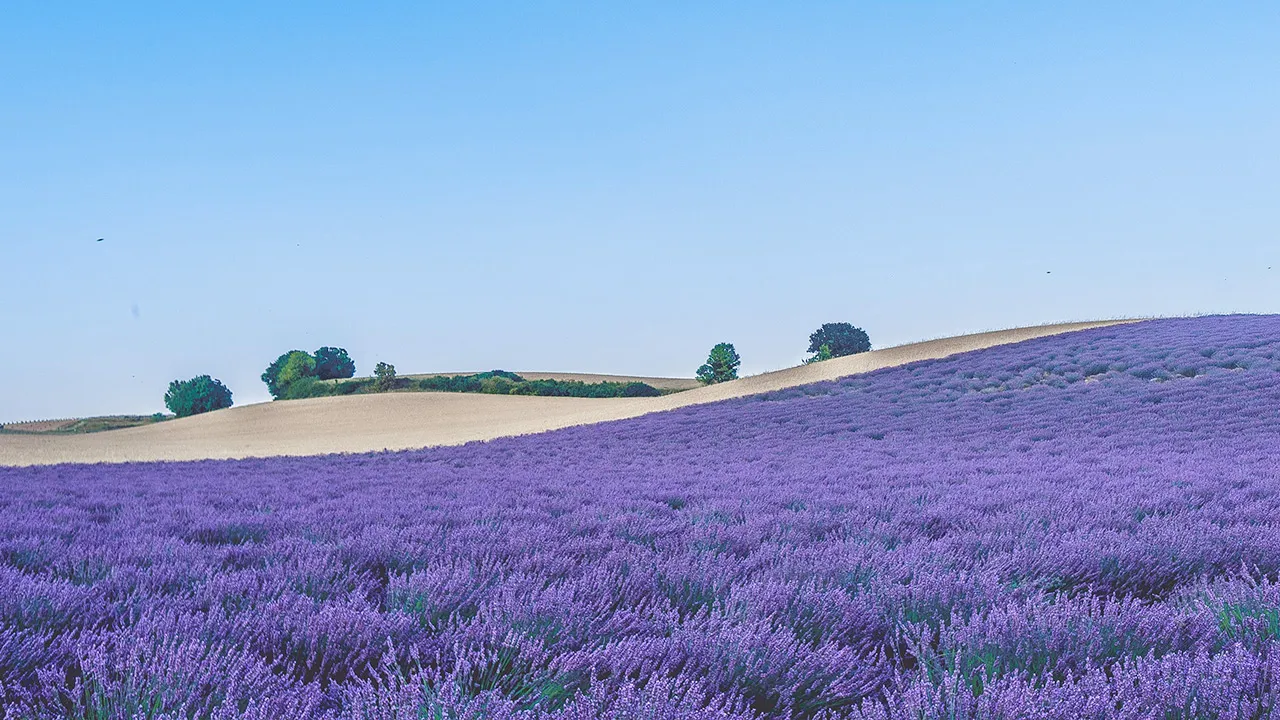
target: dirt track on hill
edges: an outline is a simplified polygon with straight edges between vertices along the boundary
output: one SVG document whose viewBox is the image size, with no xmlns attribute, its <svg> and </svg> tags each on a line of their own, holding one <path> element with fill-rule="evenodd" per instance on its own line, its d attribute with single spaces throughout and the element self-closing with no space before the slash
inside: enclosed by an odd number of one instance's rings
<svg viewBox="0 0 1280 720">
<path fill-rule="evenodd" d="M 74 436 L 0 435 L 0 465 L 20 466 L 41 464 L 214 459 L 369 452 L 456 444 L 614 420 L 792 387 L 1029 339 L 1131 321 L 1101 321 L 1040 326 L 974 334 L 909 344 L 772 372 L 657 398 L 598 399 L 424 392 L 361 395 L 254 404 L 137 428 Z"/>
</svg>

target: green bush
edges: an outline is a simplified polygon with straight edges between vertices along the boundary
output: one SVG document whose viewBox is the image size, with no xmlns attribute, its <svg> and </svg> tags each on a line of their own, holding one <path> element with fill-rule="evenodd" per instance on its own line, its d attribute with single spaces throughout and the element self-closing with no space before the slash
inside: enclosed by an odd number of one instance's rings
<svg viewBox="0 0 1280 720">
<path fill-rule="evenodd" d="M 640 382 L 621 383 L 613 382 L 585 383 L 581 381 L 547 379 L 527 380 L 515 373 L 497 370 L 472 375 L 438 376 L 419 379 L 416 385 L 420 390 L 541 396 L 599 398 L 661 396 L 659 389 Z"/>
<path fill-rule="evenodd" d="M 417 384 L 420 390 L 454 392 L 481 392 L 481 382 L 475 375 L 469 376 L 438 376 L 420 379 Z"/>
<path fill-rule="evenodd" d="M 288 356 L 277 377 L 277 384 L 283 392 L 289 385 L 305 378 L 318 378 L 315 359 L 307 353 L 300 351 L 292 351 Z"/>
<path fill-rule="evenodd" d="M 506 377 L 489 375 L 491 376 L 480 379 L 481 392 L 488 394 L 511 394 L 513 388 L 516 387 L 516 383 Z"/>
<path fill-rule="evenodd" d="M 308 353 L 298 350 L 292 350 L 283 354 L 270 364 L 261 376 L 273 398 L 280 399 L 284 394 L 290 384 L 304 377 L 318 377 L 315 359 Z"/>
<path fill-rule="evenodd" d="M 280 371 L 287 359 L 290 353 L 285 353 L 277 358 L 265 369 L 260 378 L 266 385 L 270 395 L 274 398 L 278 398 L 281 393 L 277 380 Z"/>
<path fill-rule="evenodd" d="M 353 378 L 356 368 L 354 361 L 349 356 L 346 349 L 326 346 L 318 349 L 314 354 L 317 376 L 320 380 Z"/>
<path fill-rule="evenodd" d="M 274 399 L 295 399 L 299 397 L 313 397 L 331 393 L 312 384 L 290 391 L 290 386 L 306 378 L 313 378 L 322 380 L 351 378 L 355 371 L 355 365 L 343 348 L 325 346 L 318 349 L 314 355 L 300 350 L 292 350 L 283 354 L 270 364 L 261 377 Z"/>
<path fill-rule="evenodd" d="M 364 379 L 352 380 L 345 382 L 339 382 L 334 384 L 332 394 L 338 396 L 355 394 L 366 390 L 372 385 L 372 381 Z"/>
<path fill-rule="evenodd" d="M 382 362 L 378 362 L 375 366 L 373 388 L 379 392 L 384 392 L 392 390 L 398 386 L 396 372 L 394 365 Z"/>
<path fill-rule="evenodd" d="M 171 382 L 164 397 L 165 406 L 177 417 L 186 417 L 232 406 L 232 392 L 218 380 L 212 378 L 208 375 L 201 375 L 186 381 L 175 380 Z"/>
<path fill-rule="evenodd" d="M 284 389 L 280 399 L 289 400 L 328 396 L 336 394 L 338 385 L 321 382 L 317 377 L 305 376 L 288 384 Z"/>
<path fill-rule="evenodd" d="M 607 381 L 595 383 L 589 383 L 573 380 L 539 379 L 518 384 L 511 390 L 511 394 L 543 396 L 593 398 L 644 397 L 661 395 L 660 391 L 644 383 L 638 382 L 624 383 Z"/>
<path fill-rule="evenodd" d="M 657 397 L 662 395 L 661 391 L 654 387 L 642 382 L 635 381 L 627 383 L 620 389 L 619 397 Z"/>
<path fill-rule="evenodd" d="M 869 336 L 861 329 L 855 327 L 848 323 L 826 323 L 811 334 L 808 352 L 813 353 L 820 353 L 823 346 L 827 347 L 831 357 L 840 357 L 869 351 L 871 347 Z"/>
<path fill-rule="evenodd" d="M 498 370 L 493 370 L 476 374 L 474 377 L 481 380 L 494 377 L 506 379 L 515 382 L 522 382 L 526 381 L 523 377 L 513 372 Z"/>
<path fill-rule="evenodd" d="M 733 345 L 729 343 L 719 343 L 713 347 L 709 354 L 707 361 L 696 370 L 696 378 L 704 384 L 713 384 L 738 379 L 737 371 L 741 361 Z"/>
<path fill-rule="evenodd" d="M 810 364 L 831 359 L 834 357 L 829 345 L 823 343 L 814 355 L 802 361 L 805 364 Z"/>
<path fill-rule="evenodd" d="M 565 381 L 550 379 L 541 379 L 537 380 L 526 381 L 513 390 L 512 394 L 536 396 L 565 397 L 601 397 L 601 389 L 590 386 L 580 381 Z"/>
</svg>

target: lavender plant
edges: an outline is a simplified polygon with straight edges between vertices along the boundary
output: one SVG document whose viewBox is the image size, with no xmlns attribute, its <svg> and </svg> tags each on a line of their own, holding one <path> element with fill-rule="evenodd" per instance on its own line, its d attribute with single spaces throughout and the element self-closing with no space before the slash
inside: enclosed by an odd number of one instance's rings
<svg viewBox="0 0 1280 720">
<path fill-rule="evenodd" d="M 299 718 L 568 719 L 1268 718 L 1276 711 L 1280 637 L 1280 317 L 1233 316 L 1146 322 L 1061 335 L 784 391 L 596 426 L 426 451 L 314 458 L 0 469 L 0 700 L 5 718 Z"/>
</svg>

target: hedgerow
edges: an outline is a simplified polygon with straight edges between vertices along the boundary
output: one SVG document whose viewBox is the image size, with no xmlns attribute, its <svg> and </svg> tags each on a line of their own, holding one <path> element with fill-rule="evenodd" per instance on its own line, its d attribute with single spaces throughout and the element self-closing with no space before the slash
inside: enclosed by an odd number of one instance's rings
<svg viewBox="0 0 1280 720">
<path fill-rule="evenodd" d="M 595 398 L 638 397 L 656 397 L 663 393 L 644 382 L 605 382 L 588 383 L 576 380 L 540 379 L 528 380 L 517 374 L 498 370 L 471 375 L 437 376 L 418 379 L 418 389 L 425 390 L 455 392 L 474 392 L 499 394 Z"/>
</svg>

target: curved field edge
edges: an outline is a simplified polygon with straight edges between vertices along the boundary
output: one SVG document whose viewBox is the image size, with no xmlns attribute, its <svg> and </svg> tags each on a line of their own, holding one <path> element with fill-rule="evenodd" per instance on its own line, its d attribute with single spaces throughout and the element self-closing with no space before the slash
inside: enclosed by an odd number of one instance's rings
<svg viewBox="0 0 1280 720">
<path fill-rule="evenodd" d="M 0 467 L 74 463 L 172 461 L 359 453 L 454 445 L 623 419 L 689 406 L 769 392 L 1041 337 L 1137 321 L 1107 320 L 1044 325 L 978 333 L 913 343 L 762 374 L 657 398 L 597 399 L 430 393 L 398 393 L 310 399 L 243 406 L 146 427 L 117 430 L 108 434 L 67 437 L 0 436 Z"/>
</svg>

